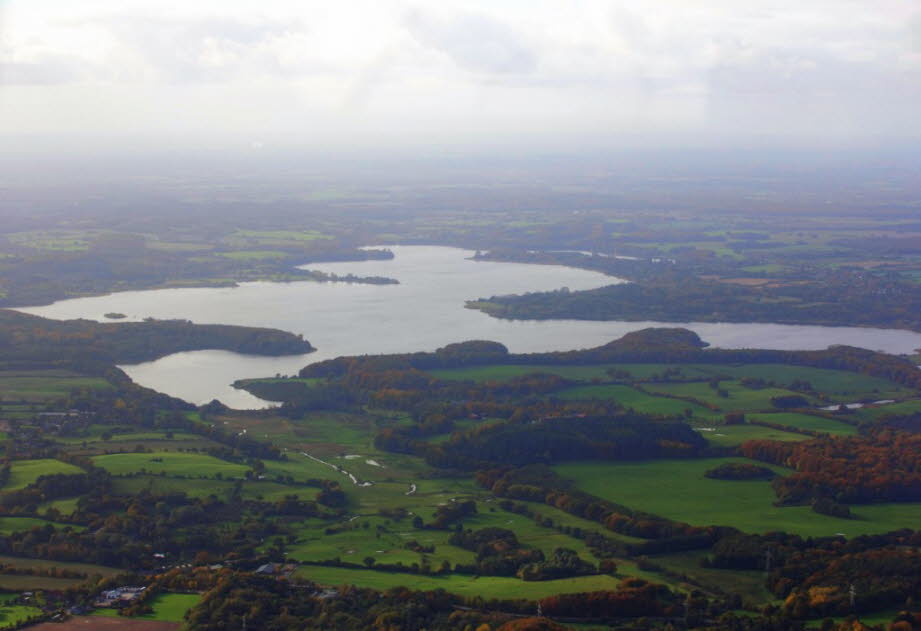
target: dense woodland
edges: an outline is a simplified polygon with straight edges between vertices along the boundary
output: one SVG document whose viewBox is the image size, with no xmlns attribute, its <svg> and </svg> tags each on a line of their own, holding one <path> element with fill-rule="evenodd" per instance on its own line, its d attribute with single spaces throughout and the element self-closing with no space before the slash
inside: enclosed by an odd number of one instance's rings
<svg viewBox="0 0 921 631">
<path fill-rule="evenodd" d="M 244 353 L 266 355 L 281 355 L 307 353 L 315 349 L 300 336 L 274 329 L 221 325 L 204 325 L 178 320 L 148 320 L 143 322 L 101 323 L 85 320 L 56 321 L 7 310 L 0 309 L 0 346 L 5 361 L 68 359 L 99 363 L 133 363 L 151 360 L 181 351 L 208 349 L 229 350 Z"/>
</svg>

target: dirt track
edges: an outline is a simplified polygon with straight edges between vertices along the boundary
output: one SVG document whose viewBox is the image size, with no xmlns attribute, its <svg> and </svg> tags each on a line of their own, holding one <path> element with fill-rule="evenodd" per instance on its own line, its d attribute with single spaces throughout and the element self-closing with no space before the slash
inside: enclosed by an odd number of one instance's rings
<svg viewBox="0 0 921 631">
<path fill-rule="evenodd" d="M 32 626 L 26 627 L 24 631 L 141 631 L 177 631 L 180 627 L 179 623 L 115 617 L 85 616 L 76 616 L 63 623 L 42 623 Z"/>
</svg>

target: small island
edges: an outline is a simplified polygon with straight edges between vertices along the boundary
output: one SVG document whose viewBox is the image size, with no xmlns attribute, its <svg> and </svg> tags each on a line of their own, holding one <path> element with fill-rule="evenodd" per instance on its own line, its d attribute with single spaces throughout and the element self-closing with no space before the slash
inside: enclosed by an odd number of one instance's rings
<svg viewBox="0 0 921 631">
<path fill-rule="evenodd" d="M 109 312 L 104 314 L 105 319 L 111 319 L 115 320 L 124 319 L 127 317 L 124 313 L 116 312 Z"/>
</svg>

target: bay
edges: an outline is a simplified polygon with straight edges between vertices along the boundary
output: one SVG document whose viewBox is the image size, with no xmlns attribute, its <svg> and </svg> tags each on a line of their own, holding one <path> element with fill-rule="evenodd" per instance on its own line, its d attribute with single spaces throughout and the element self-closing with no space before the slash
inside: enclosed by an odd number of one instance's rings
<svg viewBox="0 0 921 631">
<path fill-rule="evenodd" d="M 400 285 L 298 282 L 291 283 L 249 282 L 230 288 L 189 288 L 134 291 L 60 301 L 50 305 L 18 309 L 24 312 L 56 319 L 84 318 L 105 321 L 105 312 L 125 313 L 129 322 L 147 317 L 188 319 L 198 323 L 217 323 L 276 328 L 302 334 L 319 350 L 313 354 L 283 357 L 248 356 L 224 351 L 197 351 L 174 354 L 155 361 L 121 367 L 138 383 L 198 404 L 217 398 L 234 408 L 262 408 L 270 404 L 234 388 L 230 384 L 240 378 L 296 374 L 303 365 L 343 355 L 375 354 L 432 350 L 453 342 L 477 339 L 500 341 L 516 353 L 597 347 L 631 331 L 652 326 L 683 326 L 694 330 L 711 345 L 729 348 L 820 349 L 832 344 L 846 344 L 894 353 L 908 353 L 921 346 L 921 334 L 905 330 L 746 323 L 675 323 L 561 320 L 545 321 L 511 321 L 492 318 L 478 311 L 464 308 L 464 301 L 494 295 L 551 290 L 566 287 L 572 290 L 589 289 L 623 281 L 595 272 L 560 266 L 471 261 L 472 251 L 438 246 L 392 246 L 393 260 L 311 264 L 303 267 L 341 275 L 384 276 L 399 279 Z"/>
</svg>

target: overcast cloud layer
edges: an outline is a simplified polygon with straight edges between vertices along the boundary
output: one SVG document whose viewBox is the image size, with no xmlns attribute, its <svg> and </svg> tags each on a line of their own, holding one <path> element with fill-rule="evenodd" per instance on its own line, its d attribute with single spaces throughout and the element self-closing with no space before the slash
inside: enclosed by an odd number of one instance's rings
<svg viewBox="0 0 921 631">
<path fill-rule="evenodd" d="M 567 143 L 616 141 L 625 136 L 740 138 L 753 136 L 857 140 L 921 136 L 921 7 L 916 0 L 699 1 L 509 0 L 483 2 L 374 0 L 345 2 L 202 0 L 192 2 L 117 0 L 0 0 L 0 135 L 51 134 L 67 137 L 100 134 L 115 137 L 200 134 L 247 138 L 255 146 L 284 134 L 300 141 L 363 143 L 393 139 L 485 142 L 505 138 L 542 138 Z"/>
</svg>

